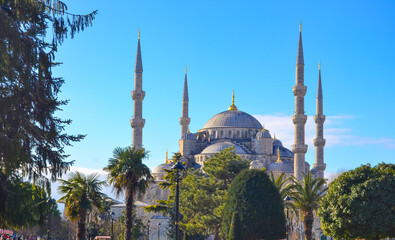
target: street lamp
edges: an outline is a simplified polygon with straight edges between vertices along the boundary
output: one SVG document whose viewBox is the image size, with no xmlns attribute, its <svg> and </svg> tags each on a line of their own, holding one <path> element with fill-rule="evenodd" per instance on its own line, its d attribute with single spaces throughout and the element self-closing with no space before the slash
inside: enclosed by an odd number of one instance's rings
<svg viewBox="0 0 395 240">
<path fill-rule="evenodd" d="M 290 197 L 287 195 L 284 199 L 286 210 L 287 208 L 287 218 L 286 233 L 286 239 L 288 240 L 289 236 L 289 224 L 290 226 L 289 221 L 290 223 L 289 218 L 289 210 L 288 205 L 290 200 L 291 202 L 291 197 Z"/>
<path fill-rule="evenodd" d="M 148 240 L 149 240 L 149 236 L 150 232 L 149 228 L 150 226 L 150 220 L 147 221 L 148 231 Z"/>
<path fill-rule="evenodd" d="M 180 239 L 178 237 L 179 226 L 178 228 L 179 220 L 179 172 L 180 170 L 184 170 L 185 168 L 181 162 L 177 161 L 178 162 L 173 165 L 172 170 L 176 169 L 176 197 L 175 201 L 176 205 L 175 222 L 175 240 L 176 240 Z"/>
<path fill-rule="evenodd" d="M 160 227 L 161 223 L 158 223 L 158 240 L 160 240 Z"/>
<path fill-rule="evenodd" d="M 115 213 L 113 212 L 111 212 L 111 239 L 114 239 L 113 226 L 113 222 L 115 218 Z"/>
</svg>

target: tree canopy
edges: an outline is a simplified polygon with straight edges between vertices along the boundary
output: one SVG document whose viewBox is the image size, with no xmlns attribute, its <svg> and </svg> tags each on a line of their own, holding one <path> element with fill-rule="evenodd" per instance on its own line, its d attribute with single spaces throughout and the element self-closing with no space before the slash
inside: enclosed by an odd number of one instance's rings
<svg viewBox="0 0 395 240">
<path fill-rule="evenodd" d="M 238 175 L 233 181 L 229 188 L 227 199 L 225 202 L 222 226 L 222 234 L 224 239 L 228 239 L 231 222 L 232 214 L 237 211 L 240 216 L 241 230 L 243 238 L 241 239 L 280 239 L 285 237 L 285 222 L 284 207 L 279 193 L 277 189 L 270 180 L 266 173 L 261 170 L 245 170 Z"/>
<path fill-rule="evenodd" d="M 329 184 L 328 190 L 326 196 L 322 199 L 319 214 L 323 230 L 325 234 L 337 239 L 372 239 L 395 238 L 395 232 L 395 165 L 382 163 L 374 167 L 368 165 L 364 165 L 360 167 L 342 174 Z"/>
</svg>

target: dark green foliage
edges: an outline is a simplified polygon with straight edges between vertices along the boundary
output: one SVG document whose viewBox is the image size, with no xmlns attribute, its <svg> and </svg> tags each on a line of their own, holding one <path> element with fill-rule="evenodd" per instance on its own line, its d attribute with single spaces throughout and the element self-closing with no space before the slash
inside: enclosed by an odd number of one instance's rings
<svg viewBox="0 0 395 240">
<path fill-rule="evenodd" d="M 71 120 L 64 120 L 54 115 L 67 101 L 58 99 L 57 95 L 64 81 L 61 77 L 53 76 L 53 67 L 60 65 L 55 60 L 55 54 L 58 47 L 68 35 L 72 36 L 90 25 L 97 12 L 86 15 L 71 14 L 67 12 L 67 7 L 63 2 L 56 0 L 1 0 L 0 5 L 0 124 L 0 172 L 5 175 L 0 184 L 0 195 L 4 202 L 0 206 L 0 215 L 7 217 L 5 206 L 12 203 L 5 203 L 11 194 L 16 194 L 5 186 L 6 181 L 12 181 L 12 175 L 18 172 L 24 177 L 36 180 L 48 174 L 54 180 L 71 167 L 72 161 L 65 161 L 67 155 L 64 151 L 64 147 L 82 139 L 84 135 L 68 135 L 64 130 Z"/>
<path fill-rule="evenodd" d="M 242 238 L 241 227 L 240 218 L 238 212 L 234 212 L 232 216 L 232 218 L 229 235 L 229 240 L 241 240 Z"/>
<path fill-rule="evenodd" d="M 227 199 L 225 203 L 223 220 L 222 225 L 222 234 L 224 239 L 228 239 L 232 215 L 236 210 L 240 215 L 240 224 L 242 239 L 280 239 L 285 237 L 285 222 L 284 209 L 280 195 L 275 186 L 274 186 L 265 172 L 260 170 L 245 170 L 238 175 L 233 181 L 229 188 Z"/>
<path fill-rule="evenodd" d="M 236 176 L 243 170 L 248 169 L 249 165 L 248 161 L 242 159 L 236 155 L 233 147 L 224 150 L 216 154 L 211 158 L 206 161 L 203 168 L 204 174 L 200 171 L 188 171 L 188 176 L 183 179 L 182 183 L 180 203 L 181 209 L 181 213 L 185 216 L 182 222 L 182 227 L 189 234 L 213 234 L 215 239 L 219 239 L 219 237 L 222 221 L 224 203 L 226 193 L 230 184 Z"/>
<path fill-rule="evenodd" d="M 364 165 L 360 167 L 342 174 L 332 182 L 329 185 L 326 196 L 322 199 L 319 214 L 323 229 L 325 234 L 337 239 L 372 239 L 395 238 L 395 165 L 382 163 L 374 167 L 368 165 Z"/>
<path fill-rule="evenodd" d="M 38 186 L 35 186 L 28 182 L 23 181 L 21 178 L 15 175 L 7 179 L 0 172 L 0 179 L 3 183 L 9 193 L 6 195 L 0 195 L 1 204 L 3 204 L 4 211 L 0 211 L 0 228 L 7 227 L 13 227 L 18 228 L 24 226 L 28 227 L 29 226 L 43 225 L 47 217 L 50 202 L 44 189 Z"/>
</svg>

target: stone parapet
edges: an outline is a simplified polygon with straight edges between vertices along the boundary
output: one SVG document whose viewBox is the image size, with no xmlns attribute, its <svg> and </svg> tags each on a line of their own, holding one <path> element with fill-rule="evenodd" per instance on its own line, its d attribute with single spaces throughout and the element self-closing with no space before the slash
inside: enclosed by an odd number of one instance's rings
<svg viewBox="0 0 395 240">
<path fill-rule="evenodd" d="M 296 124 L 302 124 L 304 125 L 306 123 L 307 119 L 307 115 L 303 114 L 296 114 L 298 115 L 293 115 L 292 118 L 293 123 Z"/>
<path fill-rule="evenodd" d="M 315 123 L 319 124 L 323 124 L 324 123 L 326 118 L 325 115 L 315 115 L 314 118 Z"/>
<path fill-rule="evenodd" d="M 180 124 L 183 125 L 189 125 L 189 124 L 191 120 L 190 118 L 186 117 L 181 117 L 179 120 Z"/>
<path fill-rule="evenodd" d="M 324 171 L 326 168 L 326 164 L 324 163 L 317 163 L 319 164 L 315 163 L 313 164 L 313 168 L 314 168 L 318 171 Z"/>
<path fill-rule="evenodd" d="M 306 153 L 308 148 L 309 147 L 305 144 L 301 144 L 297 143 L 298 144 L 294 144 L 293 143 L 292 148 L 293 153 Z"/>
<path fill-rule="evenodd" d="M 145 95 L 145 91 L 139 90 L 133 90 L 135 91 L 131 91 L 131 96 L 133 100 L 138 101 L 142 101 L 144 99 Z"/>
<path fill-rule="evenodd" d="M 298 96 L 301 97 L 305 96 L 305 95 L 307 91 L 307 87 L 302 85 L 295 85 L 297 86 L 293 86 L 292 88 L 294 95 L 294 96 Z"/>
<path fill-rule="evenodd" d="M 141 118 L 135 118 L 133 119 L 134 118 L 130 119 L 130 123 L 132 128 L 142 129 L 144 127 L 145 123 L 145 119 Z"/>
<path fill-rule="evenodd" d="M 317 138 L 313 140 L 314 144 L 314 146 L 319 147 L 323 147 L 324 145 L 325 147 L 326 139 L 321 138 Z"/>
</svg>

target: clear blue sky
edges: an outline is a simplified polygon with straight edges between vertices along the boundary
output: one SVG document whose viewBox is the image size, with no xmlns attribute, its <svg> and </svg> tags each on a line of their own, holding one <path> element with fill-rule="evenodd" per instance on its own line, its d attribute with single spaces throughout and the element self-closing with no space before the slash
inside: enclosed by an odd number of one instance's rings
<svg viewBox="0 0 395 240">
<path fill-rule="evenodd" d="M 137 30 L 141 29 L 141 42 L 144 71 L 143 85 L 146 95 L 143 105 L 143 117 L 147 120 L 143 132 L 143 144 L 150 153 L 150 157 L 146 164 L 152 168 L 164 161 L 166 148 L 170 153 L 178 151 L 178 142 L 180 135 L 181 100 L 185 65 L 188 65 L 191 131 L 196 132 L 215 114 L 225 110 L 230 105 L 232 89 L 236 91 L 236 105 L 239 109 L 259 118 L 265 126 L 290 148 L 293 133 L 291 117 L 294 110 L 294 100 L 292 89 L 295 79 L 295 65 L 300 20 L 302 25 L 305 65 L 305 84 L 308 89 L 305 99 L 306 113 L 311 121 L 314 114 L 319 61 L 321 61 L 324 101 L 324 113 L 327 117 L 324 134 L 327 139 L 325 158 L 328 172 L 336 172 L 340 169 L 350 169 L 366 163 L 395 162 L 395 131 L 393 124 L 395 117 L 395 2 L 391 0 L 373 1 L 223 1 L 125 1 L 84 0 L 67 2 L 70 12 L 85 13 L 98 9 L 99 13 L 92 26 L 72 39 L 68 39 L 59 49 L 56 60 L 64 63 L 54 71 L 56 75 L 64 77 L 66 82 L 62 89 L 61 98 L 72 100 L 59 115 L 74 120 L 67 132 L 88 134 L 83 141 L 66 150 L 71 156 L 68 160 L 76 160 L 75 166 L 92 169 L 99 169 L 105 166 L 115 147 L 132 145 L 132 132 L 129 121 L 132 115 L 133 105 L 130 93 L 133 89 L 134 68 L 137 43 Z M 310 123 L 307 130 L 309 148 L 306 160 L 314 163 L 314 148 L 311 139 L 314 134 L 314 124 Z"/>
</svg>

